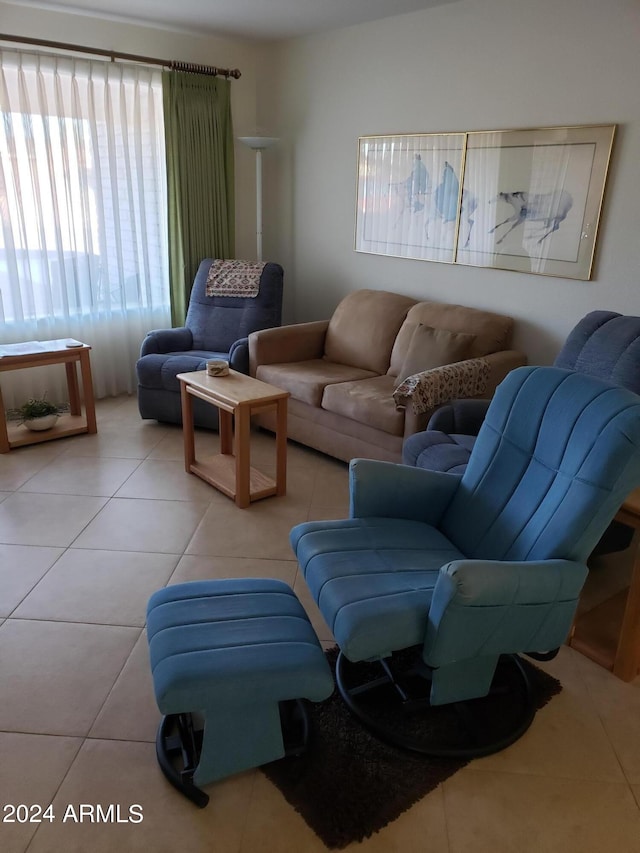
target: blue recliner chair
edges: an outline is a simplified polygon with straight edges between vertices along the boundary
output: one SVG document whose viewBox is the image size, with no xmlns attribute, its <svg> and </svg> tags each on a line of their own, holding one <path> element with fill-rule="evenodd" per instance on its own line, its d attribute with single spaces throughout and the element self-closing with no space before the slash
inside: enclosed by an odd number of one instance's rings
<svg viewBox="0 0 640 853">
<path fill-rule="evenodd" d="M 488 754 L 511 743 L 526 730 L 534 716 L 531 688 L 518 654 L 551 657 L 567 637 L 587 570 L 584 562 L 628 493 L 640 484 L 640 397 L 628 390 L 578 372 L 552 367 L 522 367 L 511 372 L 496 390 L 463 476 L 356 458 L 350 465 L 350 518 L 300 524 L 291 531 L 291 542 L 308 586 L 340 648 L 336 673 L 339 690 L 350 708 L 375 733 L 397 745 L 428 754 L 467 756 Z M 406 710 L 425 704 L 430 715 L 455 708 L 468 723 L 448 742 L 436 735 L 435 742 L 412 735 L 411 716 L 389 712 L 389 693 L 397 694 Z M 499 731 L 492 724 L 503 716 L 499 704 L 481 721 L 479 699 L 493 697 L 498 670 L 507 666 L 517 676 L 510 691 L 521 690 L 520 711 Z M 380 662 L 380 671 L 362 673 L 363 662 Z"/>
<path fill-rule="evenodd" d="M 577 371 L 609 381 L 640 394 L 640 317 L 619 314 L 611 311 L 600 310 L 589 313 L 574 327 L 554 362 L 554 366 Z M 463 474 L 489 405 L 490 400 L 457 400 L 436 410 L 430 419 L 426 429 L 407 438 L 403 444 L 402 459 L 404 464 L 435 470 Z M 634 530 L 614 519 L 593 550 L 593 556 L 626 550 L 631 541 Z"/>
<path fill-rule="evenodd" d="M 624 315 L 609 311 L 599 310 L 588 314 L 574 327 L 554 362 L 554 366 L 577 371 L 609 381 L 640 394 L 640 317 Z M 490 400 L 457 400 L 436 410 L 430 419 L 426 430 L 408 437 L 403 444 L 403 463 L 431 470 L 463 473 L 489 405 Z"/>
<path fill-rule="evenodd" d="M 177 374 L 205 369 L 207 361 L 211 359 L 226 359 L 233 370 L 249 374 L 248 335 L 252 332 L 281 325 L 284 269 L 277 263 L 267 263 L 261 274 L 258 293 L 256 297 L 206 296 L 207 278 L 213 259 L 209 258 L 202 261 L 195 277 L 184 327 L 150 331 L 142 342 L 140 357 L 136 365 L 139 410 L 142 418 L 177 424 L 182 423 L 180 388 Z M 218 409 L 195 399 L 193 408 L 195 426 L 218 429 Z"/>
</svg>

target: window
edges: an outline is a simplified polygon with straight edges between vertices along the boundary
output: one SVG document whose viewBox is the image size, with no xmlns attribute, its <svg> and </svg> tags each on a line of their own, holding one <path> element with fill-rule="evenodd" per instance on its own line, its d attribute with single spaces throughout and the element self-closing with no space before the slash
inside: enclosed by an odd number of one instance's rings
<svg viewBox="0 0 640 853">
<path fill-rule="evenodd" d="M 134 390 L 133 368 L 142 337 L 148 329 L 170 325 L 166 207 L 166 185 L 161 72 L 148 68 L 0 50 L 0 216 L 0 317 L 3 341 L 74 337 L 93 345 L 92 364 L 97 395 Z"/>
</svg>

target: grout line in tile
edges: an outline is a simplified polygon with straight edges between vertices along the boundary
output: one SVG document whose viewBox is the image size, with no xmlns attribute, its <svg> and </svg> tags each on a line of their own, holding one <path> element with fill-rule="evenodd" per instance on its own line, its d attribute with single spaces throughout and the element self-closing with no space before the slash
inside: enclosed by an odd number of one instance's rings
<svg viewBox="0 0 640 853">
<path fill-rule="evenodd" d="M 68 775 L 76 761 L 81 750 L 85 742 L 86 738 L 82 737 L 68 736 L 60 736 L 67 738 L 72 737 L 77 740 L 80 741 L 73 757 L 66 771 L 63 775 L 59 783 L 51 795 L 48 803 L 52 803 L 58 794 Z M 29 850 L 40 828 L 44 824 L 40 823 L 37 827 L 24 850 L 24 853 L 28 853 Z M 39 736 L 52 737 L 58 737 L 58 735 L 41 735 Z"/>
<path fill-rule="evenodd" d="M 31 593 L 48 574 L 64 555 L 69 547 L 65 547 L 47 570 L 43 574 L 24 595 L 11 611 L 6 618 L 15 618 L 12 615 L 22 604 Z M 28 546 L 21 546 L 24 547 L 56 547 L 54 546 Z"/>
<path fill-rule="evenodd" d="M 588 680 L 583 673 L 580 667 L 576 667 L 576 673 L 591 703 L 593 711 L 604 733 L 605 738 L 608 743 L 621 771 L 623 777 L 633 793 L 633 788 L 620 755 L 619 751 L 610 735 L 601 712 L 594 698 L 593 693 Z"/>
<path fill-rule="evenodd" d="M 99 716 L 109 699 L 128 662 L 136 647 L 136 646 L 145 630 L 144 625 L 140 630 L 140 631 L 133 644 L 131 650 L 125 659 L 112 684 L 103 702 L 98 709 L 96 714 L 93 719 L 88 728 L 84 740 L 89 739 L 89 735 L 92 729 L 95 725 Z M 106 738 L 106 740 L 111 740 L 111 738 Z M 115 738 L 112 740 L 121 740 Z M 125 626 L 129 628 L 133 626 Z M 105 740 L 105 738 L 101 738 L 100 739 Z"/>
</svg>

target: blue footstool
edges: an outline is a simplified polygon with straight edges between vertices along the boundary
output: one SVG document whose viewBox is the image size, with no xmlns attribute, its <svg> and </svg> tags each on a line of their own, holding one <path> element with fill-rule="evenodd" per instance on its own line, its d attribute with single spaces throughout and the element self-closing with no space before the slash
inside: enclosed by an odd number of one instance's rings
<svg viewBox="0 0 640 853">
<path fill-rule="evenodd" d="M 162 718 L 156 742 L 158 762 L 170 782 L 197 805 L 204 807 L 210 798 L 198 787 L 240 771 L 267 763 L 304 748 L 308 723 L 301 700 L 322 701 L 331 695 L 334 685 L 332 674 L 316 635 L 298 598 L 286 583 L 272 579 L 227 579 L 185 583 L 164 588 L 151 596 L 147 609 L 147 631 L 155 694 Z M 296 728 L 300 734 L 291 736 L 289 729 Z"/>
</svg>

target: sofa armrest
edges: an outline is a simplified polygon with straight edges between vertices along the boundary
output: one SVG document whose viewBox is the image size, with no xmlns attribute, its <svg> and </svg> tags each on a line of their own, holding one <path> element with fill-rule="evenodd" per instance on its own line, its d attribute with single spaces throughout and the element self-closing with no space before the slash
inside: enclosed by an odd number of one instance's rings
<svg viewBox="0 0 640 853">
<path fill-rule="evenodd" d="M 287 363 L 305 361 L 322 357 L 324 353 L 325 338 L 329 324 L 327 320 L 297 324 L 266 329 L 254 332 L 249 335 L 249 354 L 251 375 L 255 376 L 256 368 L 262 364 Z"/>
<path fill-rule="evenodd" d="M 350 501 L 350 518 L 382 517 L 422 521 L 432 525 L 437 525 L 456 491 L 461 479 L 459 475 L 433 471 L 387 462 L 365 459 L 352 459 L 349 469 Z"/>
<path fill-rule="evenodd" d="M 396 405 L 400 408 L 405 408 L 405 424 L 404 437 L 408 436 L 425 429 L 432 414 L 438 406 L 461 397 L 488 397 L 492 396 L 497 386 L 511 370 L 528 363 L 526 357 L 522 352 L 514 350 L 504 350 L 484 356 L 481 360 L 486 362 L 489 368 L 489 372 L 485 390 L 472 395 L 458 393 L 449 395 L 445 393 L 439 395 L 444 399 L 430 407 L 419 405 L 417 412 L 412 403 L 411 395 L 407 396 L 405 400 L 396 400 Z M 481 359 L 471 359 L 457 364 L 467 364 Z M 434 371 L 424 371 L 425 375 L 444 369 L 435 367 Z M 445 367 L 454 367 L 457 365 L 446 365 Z M 434 381 L 427 378 L 426 383 Z M 423 374 L 415 374 L 419 377 Z M 401 386 L 395 392 L 399 391 Z"/>
<path fill-rule="evenodd" d="M 193 338 L 191 330 L 186 327 L 179 327 L 170 329 L 154 330 L 147 333 L 146 337 L 142 341 L 140 356 L 155 353 L 166 353 L 180 351 L 187 351 L 193 348 Z"/>
<path fill-rule="evenodd" d="M 485 393 L 489 382 L 490 366 L 485 358 L 474 358 L 435 368 L 409 376 L 395 389 L 393 395 L 397 408 L 402 409 L 410 407 L 416 415 L 429 411 L 439 405 L 461 397 L 466 398 L 479 396 Z"/>
</svg>

